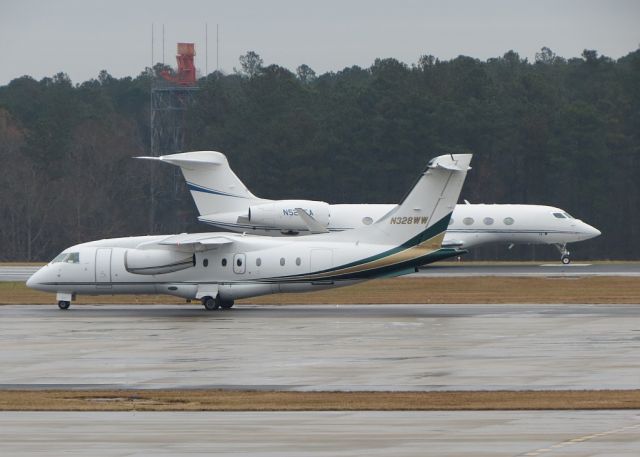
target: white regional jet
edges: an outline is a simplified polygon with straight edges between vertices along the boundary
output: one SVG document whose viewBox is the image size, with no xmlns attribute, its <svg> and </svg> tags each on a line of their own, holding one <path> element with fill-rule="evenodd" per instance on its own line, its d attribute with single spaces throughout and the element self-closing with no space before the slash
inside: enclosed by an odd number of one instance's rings
<svg viewBox="0 0 640 457">
<path fill-rule="evenodd" d="M 156 157 L 137 157 L 141 159 L 156 160 L 172 164 L 180 167 L 199 212 L 199 220 L 219 228 L 239 232 L 266 235 L 292 235 L 349 230 L 370 225 L 392 211 L 397 206 L 390 204 L 330 204 L 320 201 L 298 200 L 268 200 L 254 196 L 231 169 L 224 154 L 213 151 L 197 151 Z M 492 204 L 472 204 L 456 205 L 442 246 L 467 249 L 490 243 L 502 243 L 512 247 L 516 244 L 551 244 L 556 246 L 561 254 L 561 259 L 564 264 L 570 263 L 570 254 L 566 247 L 567 243 L 585 240 L 600 235 L 600 231 L 559 208 L 538 205 Z M 303 208 L 306 212 L 298 212 L 295 208 Z"/>
<path fill-rule="evenodd" d="M 76 294 L 168 294 L 190 299 L 201 299 L 205 309 L 231 308 L 235 299 L 282 292 L 301 292 L 348 285 L 369 279 L 406 274 L 414 271 L 418 266 L 457 255 L 462 251 L 441 246 L 445 232 L 465 179 L 471 158 L 470 154 L 440 156 L 431 160 L 415 185 L 399 205 L 375 222 L 352 230 L 299 237 L 270 237 L 227 233 L 207 233 L 133 237 L 101 240 L 76 245 L 67 249 L 28 279 L 27 286 L 38 290 L 56 292 L 59 307 L 66 310 Z"/>
</svg>

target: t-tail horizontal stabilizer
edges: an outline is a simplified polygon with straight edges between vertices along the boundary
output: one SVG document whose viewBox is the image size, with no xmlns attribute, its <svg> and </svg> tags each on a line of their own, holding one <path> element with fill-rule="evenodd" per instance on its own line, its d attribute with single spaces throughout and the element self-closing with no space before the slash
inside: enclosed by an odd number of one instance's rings
<svg viewBox="0 0 640 457">
<path fill-rule="evenodd" d="M 144 156 L 134 158 L 157 161 L 171 164 L 180 167 L 198 210 L 200 216 L 222 213 L 245 211 L 251 204 L 259 204 L 266 201 L 253 195 L 231 169 L 225 155 L 216 151 L 195 151 L 154 157 Z"/>
</svg>

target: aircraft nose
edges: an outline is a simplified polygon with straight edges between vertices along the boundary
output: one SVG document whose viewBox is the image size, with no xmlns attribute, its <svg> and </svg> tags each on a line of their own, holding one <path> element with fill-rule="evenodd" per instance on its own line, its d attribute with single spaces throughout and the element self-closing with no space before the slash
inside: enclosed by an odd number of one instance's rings
<svg viewBox="0 0 640 457">
<path fill-rule="evenodd" d="M 38 289 L 41 282 L 42 282 L 43 270 L 46 267 L 42 267 L 29 277 L 27 281 L 26 282 L 26 286 L 33 289 Z"/>
<path fill-rule="evenodd" d="M 37 274 L 37 272 L 36 272 L 29 277 L 26 282 L 26 286 L 32 289 L 37 282 L 35 278 Z"/>
<path fill-rule="evenodd" d="M 588 239 L 596 237 L 602 234 L 601 233 L 597 228 L 585 223 L 583 223 L 584 227 L 583 227 L 585 235 L 585 239 Z"/>
</svg>

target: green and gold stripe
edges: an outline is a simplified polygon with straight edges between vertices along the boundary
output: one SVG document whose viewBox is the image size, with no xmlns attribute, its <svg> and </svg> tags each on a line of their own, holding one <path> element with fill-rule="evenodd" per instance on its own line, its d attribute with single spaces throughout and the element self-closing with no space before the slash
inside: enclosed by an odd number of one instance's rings
<svg viewBox="0 0 640 457">
<path fill-rule="evenodd" d="M 267 282 L 290 282 L 356 279 L 362 279 L 385 276 L 439 260 L 455 256 L 463 251 L 450 248 L 441 248 L 442 243 L 451 214 L 448 214 L 438 222 L 399 246 L 376 255 L 347 264 L 316 272 L 268 279 Z"/>
</svg>

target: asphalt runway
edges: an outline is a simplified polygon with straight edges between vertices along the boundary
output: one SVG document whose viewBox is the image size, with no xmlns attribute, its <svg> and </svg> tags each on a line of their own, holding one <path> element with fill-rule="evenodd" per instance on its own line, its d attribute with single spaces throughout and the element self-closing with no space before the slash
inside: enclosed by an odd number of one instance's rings
<svg viewBox="0 0 640 457">
<path fill-rule="evenodd" d="M 470 263 L 462 261 L 456 265 L 436 263 L 425 267 L 418 272 L 409 276 L 447 277 L 472 276 L 535 277 L 560 276 L 615 276 L 640 277 L 640 262 L 600 263 L 575 262 L 569 265 L 564 265 L 559 262 L 554 262 L 537 264 L 531 263 L 526 264 L 484 263 Z M 0 281 L 26 281 L 39 267 L 35 266 L 0 266 Z"/>
<path fill-rule="evenodd" d="M 266 412 L 255 413 L 175 412 L 0 412 L 0 454 L 14 457 L 52 455 L 79 456 L 96 455 L 111 457 L 164 455 L 177 456 L 231 455 L 236 456 L 394 456 L 398 457 L 423 456 L 451 457 L 456 456 L 547 456 L 636 457 L 640 448 L 640 411 L 619 411 L 539 411 L 421 412 Z"/>
<path fill-rule="evenodd" d="M 0 388 L 216 388 L 296 390 L 392 390 L 407 391 L 529 389 L 638 389 L 640 378 L 640 305 L 401 305 L 239 306 L 229 311 L 207 312 L 199 306 L 74 305 L 68 312 L 54 306 L 0 306 Z"/>
</svg>

